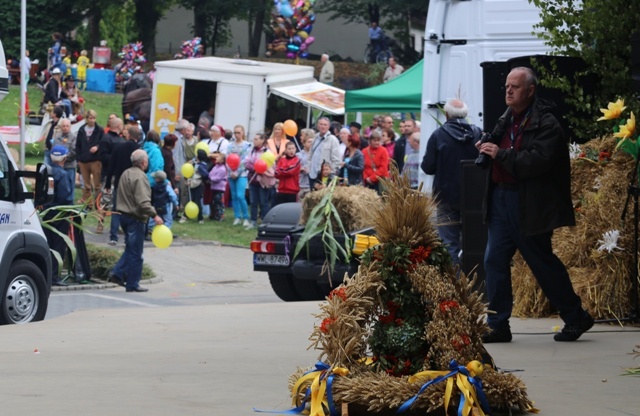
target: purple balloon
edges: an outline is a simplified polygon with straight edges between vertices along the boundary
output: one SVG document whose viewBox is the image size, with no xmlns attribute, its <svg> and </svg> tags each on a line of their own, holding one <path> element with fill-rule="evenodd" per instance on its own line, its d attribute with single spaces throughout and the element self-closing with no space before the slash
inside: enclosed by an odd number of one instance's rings
<svg viewBox="0 0 640 416">
<path fill-rule="evenodd" d="M 300 46 L 300 51 L 304 51 L 306 50 L 308 45 L 306 43 L 302 43 Z"/>
<path fill-rule="evenodd" d="M 297 45 L 300 45 L 302 42 L 302 40 L 300 36 L 294 36 L 293 39 L 293 43 Z"/>
<path fill-rule="evenodd" d="M 309 53 L 305 51 L 304 53 L 303 51 L 300 55 L 301 58 L 307 58 L 309 55 Z"/>
<path fill-rule="evenodd" d="M 305 44 L 308 46 L 312 44 L 315 40 L 316 39 L 312 36 L 310 36 L 305 40 Z"/>
<path fill-rule="evenodd" d="M 287 58 L 292 59 L 294 59 L 296 55 L 295 53 L 291 52 L 290 52 L 286 54 Z"/>
</svg>

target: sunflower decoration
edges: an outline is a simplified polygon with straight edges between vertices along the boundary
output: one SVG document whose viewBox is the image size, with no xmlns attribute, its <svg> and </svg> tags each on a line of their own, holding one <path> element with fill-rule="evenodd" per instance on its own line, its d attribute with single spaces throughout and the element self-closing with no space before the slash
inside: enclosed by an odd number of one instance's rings
<svg viewBox="0 0 640 416">
<path fill-rule="evenodd" d="M 482 345 L 481 336 L 488 329 L 483 319 L 486 309 L 480 294 L 473 290 L 473 282 L 454 267 L 430 220 L 435 211 L 435 202 L 422 192 L 411 189 L 408 178 L 399 176 L 396 170 L 390 180 L 385 180 L 385 193 L 373 219 L 379 244 L 364 253 L 357 273 L 331 292 L 315 317 L 318 321 L 310 338 L 312 347 L 320 351 L 319 363 L 307 370 L 300 370 L 291 376 L 290 385 L 294 411 L 310 410 L 313 415 L 338 414 L 332 411 L 347 406 L 350 415 L 413 411 L 459 410 L 465 415 L 486 415 L 493 409 L 507 409 L 534 410 L 523 383 L 513 375 L 496 372 L 492 359 Z M 319 398 L 317 391 L 327 392 Z"/>
</svg>

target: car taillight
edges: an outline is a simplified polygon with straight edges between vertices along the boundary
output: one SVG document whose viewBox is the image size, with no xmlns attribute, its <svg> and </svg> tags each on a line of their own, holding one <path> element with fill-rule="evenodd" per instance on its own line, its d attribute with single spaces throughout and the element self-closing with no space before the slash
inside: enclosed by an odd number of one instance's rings
<svg viewBox="0 0 640 416">
<path fill-rule="evenodd" d="M 275 242 L 255 240 L 251 242 L 250 247 L 251 251 L 255 253 L 275 253 L 276 251 L 276 246 Z"/>
</svg>

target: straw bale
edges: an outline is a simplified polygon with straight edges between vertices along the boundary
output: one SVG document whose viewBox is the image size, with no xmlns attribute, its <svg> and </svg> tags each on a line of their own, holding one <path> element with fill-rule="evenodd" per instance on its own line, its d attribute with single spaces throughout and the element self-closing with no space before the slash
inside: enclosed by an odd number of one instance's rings
<svg viewBox="0 0 640 416">
<path fill-rule="evenodd" d="M 360 186 L 335 186 L 332 202 L 338 213 L 344 227 L 347 232 L 357 231 L 372 225 L 372 218 L 381 201 L 377 193 L 373 190 Z M 306 195 L 302 201 L 302 213 L 300 221 L 302 225 L 306 224 L 314 207 L 318 205 L 329 189 L 323 189 L 321 190 L 312 192 Z M 332 224 L 336 230 L 338 224 Z"/>
<path fill-rule="evenodd" d="M 628 315 L 630 311 L 630 272 L 633 265 L 633 238 L 632 203 L 629 204 L 626 221 L 620 221 L 627 197 L 627 188 L 631 179 L 635 162 L 627 153 L 613 151 L 617 140 L 611 136 L 601 139 L 595 139 L 583 145 L 584 152 L 594 154 L 605 152 L 613 155 L 607 162 L 596 162 L 582 158 L 572 160 L 572 196 L 576 213 L 576 226 L 559 229 L 554 234 L 553 241 L 554 251 L 567 267 L 576 293 L 581 297 L 583 305 L 595 318 L 613 319 Z M 514 294 L 514 315 L 524 317 L 548 317 L 553 311 L 523 259 L 518 254 L 515 258 L 512 270 Z M 611 253 L 598 251 L 604 232 L 619 229 L 620 235 L 617 245 L 623 249 Z"/>
</svg>

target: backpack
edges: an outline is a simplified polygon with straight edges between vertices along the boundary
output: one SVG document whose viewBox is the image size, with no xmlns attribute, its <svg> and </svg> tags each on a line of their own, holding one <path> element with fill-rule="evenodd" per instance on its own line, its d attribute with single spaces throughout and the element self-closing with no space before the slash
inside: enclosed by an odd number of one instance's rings
<svg viewBox="0 0 640 416">
<path fill-rule="evenodd" d="M 166 183 L 156 183 L 152 188 L 152 196 L 151 201 L 157 213 L 157 215 L 162 216 L 166 213 L 166 207 L 169 201 L 169 196 L 166 187 Z"/>
</svg>

